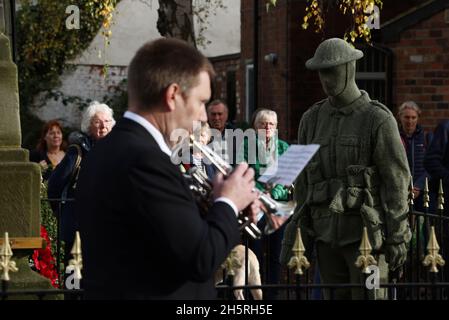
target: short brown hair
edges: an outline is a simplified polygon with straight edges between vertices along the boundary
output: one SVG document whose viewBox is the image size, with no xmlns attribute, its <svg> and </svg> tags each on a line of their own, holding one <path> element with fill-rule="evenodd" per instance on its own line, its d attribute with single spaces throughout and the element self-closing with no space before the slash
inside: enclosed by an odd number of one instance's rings
<svg viewBox="0 0 449 320">
<path fill-rule="evenodd" d="M 165 91 L 171 84 L 176 83 L 180 85 L 182 92 L 186 93 L 199 82 L 198 76 L 200 72 L 205 71 L 209 74 L 211 81 L 215 75 L 212 65 L 207 58 L 194 47 L 183 41 L 171 38 L 163 38 L 144 44 L 137 52 L 130 63 L 128 71 L 128 102 L 135 104 L 136 109 L 149 110 L 155 105 L 161 102 Z"/>
</svg>

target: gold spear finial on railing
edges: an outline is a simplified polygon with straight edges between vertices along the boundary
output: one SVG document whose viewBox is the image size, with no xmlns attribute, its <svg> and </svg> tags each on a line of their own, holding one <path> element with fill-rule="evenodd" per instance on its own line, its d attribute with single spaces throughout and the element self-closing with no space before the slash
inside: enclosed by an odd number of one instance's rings
<svg viewBox="0 0 449 320">
<path fill-rule="evenodd" d="M 0 277 L 0 279 L 6 281 L 10 281 L 9 272 L 17 272 L 18 270 L 14 261 L 11 261 L 11 257 L 13 256 L 12 250 L 10 245 L 9 240 L 8 232 L 5 232 L 4 236 L 4 240 L 1 248 L 0 249 L 0 271 L 2 271 L 2 273 Z"/>
<path fill-rule="evenodd" d="M 411 177 L 409 189 L 408 203 L 410 207 L 411 206 L 414 205 L 414 197 L 413 188 L 414 190 L 413 183 L 413 177 Z"/>
<path fill-rule="evenodd" d="M 69 266 L 73 266 L 74 270 L 74 279 L 80 280 L 82 277 L 81 271 L 83 267 L 82 260 L 82 256 L 81 243 L 79 231 L 76 231 L 75 240 L 72 249 L 71 248 L 71 253 L 73 257 L 74 258 L 69 261 Z"/>
<path fill-rule="evenodd" d="M 425 183 L 423 195 L 423 207 L 425 208 L 429 208 L 429 204 L 430 200 L 429 195 L 428 178 L 427 176 L 425 179 Z"/>
<path fill-rule="evenodd" d="M 371 255 L 372 249 L 372 247 L 369 241 L 367 230 L 367 226 L 363 228 L 363 233 L 361 243 L 359 249 L 360 254 L 357 259 L 355 263 L 355 267 L 362 268 L 362 272 L 366 274 L 370 274 L 371 273 L 368 267 L 372 265 L 377 265 L 377 261 L 375 260 L 374 256 Z"/>
<path fill-rule="evenodd" d="M 433 227 L 432 225 L 427 247 L 428 253 L 428 255 L 424 258 L 423 262 L 424 266 L 428 266 L 431 265 L 430 272 L 435 273 L 439 272 L 438 271 L 437 265 L 440 266 L 444 266 L 445 262 L 443 258 L 439 253 L 440 248 L 436 238 L 434 225 Z"/>
<path fill-rule="evenodd" d="M 300 227 L 299 229 L 298 227 L 297 232 L 296 239 L 292 250 L 293 254 L 293 255 L 288 263 L 288 267 L 291 269 L 295 269 L 295 274 L 300 275 L 304 274 L 302 268 L 306 269 L 310 267 L 310 264 L 307 258 L 304 254 L 305 252 L 305 248 L 302 240 Z"/>
<path fill-rule="evenodd" d="M 441 178 L 439 183 L 438 200 L 438 209 L 440 210 L 444 210 L 444 194 L 442 180 Z"/>
<path fill-rule="evenodd" d="M 242 267 L 242 265 L 238 258 L 236 248 L 234 248 L 228 256 L 222 265 L 222 269 L 223 267 L 226 271 L 226 274 L 230 276 L 234 276 L 235 275 L 235 271 L 233 270 L 236 270 Z"/>
</svg>

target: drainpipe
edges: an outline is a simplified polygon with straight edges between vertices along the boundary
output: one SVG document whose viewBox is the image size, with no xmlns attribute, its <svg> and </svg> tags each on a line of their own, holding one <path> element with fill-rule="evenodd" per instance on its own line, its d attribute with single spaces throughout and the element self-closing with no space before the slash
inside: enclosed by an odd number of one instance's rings
<svg viewBox="0 0 449 320">
<path fill-rule="evenodd" d="M 289 93 L 290 93 L 289 86 L 290 85 L 289 80 L 290 57 L 289 52 L 289 38 L 290 16 L 290 10 L 289 6 L 290 2 L 289 0 L 286 0 L 286 13 L 287 17 L 286 26 L 286 60 L 285 65 L 286 63 L 285 80 L 285 103 L 286 113 L 287 135 L 287 141 L 290 140 L 290 126 L 291 126 L 290 122 Z"/>
<path fill-rule="evenodd" d="M 254 0 L 253 19 L 254 28 L 253 26 L 254 33 L 253 56 L 253 61 L 254 91 L 254 95 L 253 99 L 254 103 L 254 110 L 258 108 L 258 80 L 259 48 L 259 0 Z M 249 119 L 252 115 L 248 115 Z"/>
</svg>

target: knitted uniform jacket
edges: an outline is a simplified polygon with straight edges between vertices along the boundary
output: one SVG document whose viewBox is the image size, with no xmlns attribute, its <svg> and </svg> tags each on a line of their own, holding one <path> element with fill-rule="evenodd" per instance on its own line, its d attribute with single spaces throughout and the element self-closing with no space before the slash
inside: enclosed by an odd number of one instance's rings
<svg viewBox="0 0 449 320">
<path fill-rule="evenodd" d="M 320 144 L 320 149 L 299 177 L 295 185 L 295 197 L 298 205 L 293 216 L 286 229 L 281 256 L 284 263 L 288 259 L 295 239 L 296 229 L 300 225 L 305 242 L 311 239 L 327 243 L 334 247 L 341 247 L 361 241 L 363 226 L 368 227 L 368 234 L 373 248 L 378 251 L 385 241 L 392 244 L 399 244 L 410 239 L 407 217 L 408 208 L 407 199 L 410 176 L 406 155 L 400 139 L 397 123 L 389 110 L 379 102 L 371 100 L 366 92 L 362 91 L 362 95 L 351 104 L 340 108 L 333 107 L 328 99 L 318 102 L 306 112 L 300 122 L 298 136 L 299 144 Z"/>
</svg>

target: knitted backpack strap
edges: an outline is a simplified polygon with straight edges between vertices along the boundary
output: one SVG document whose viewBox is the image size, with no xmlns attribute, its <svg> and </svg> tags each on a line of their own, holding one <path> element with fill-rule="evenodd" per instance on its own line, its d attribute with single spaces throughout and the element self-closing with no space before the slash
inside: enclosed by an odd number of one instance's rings
<svg viewBox="0 0 449 320">
<path fill-rule="evenodd" d="M 312 115 L 313 117 L 312 122 L 314 127 L 313 128 L 312 135 L 308 141 L 307 142 L 307 143 L 311 143 L 313 140 L 315 136 L 316 132 L 318 117 L 321 108 L 327 101 L 327 99 L 325 99 L 319 102 L 318 101 L 318 106 L 315 111 Z"/>
<path fill-rule="evenodd" d="M 378 106 L 374 104 L 371 104 L 372 108 L 369 109 L 369 113 L 364 118 L 364 123 L 363 128 L 367 128 L 366 129 L 365 131 L 364 129 L 365 137 L 364 141 L 368 141 L 370 142 L 365 145 L 364 146 L 364 150 L 361 150 L 360 155 L 359 161 L 359 165 L 365 165 L 369 164 L 369 161 L 371 156 L 372 148 L 372 144 L 371 137 L 373 125 L 373 115 L 376 110 Z"/>
</svg>

